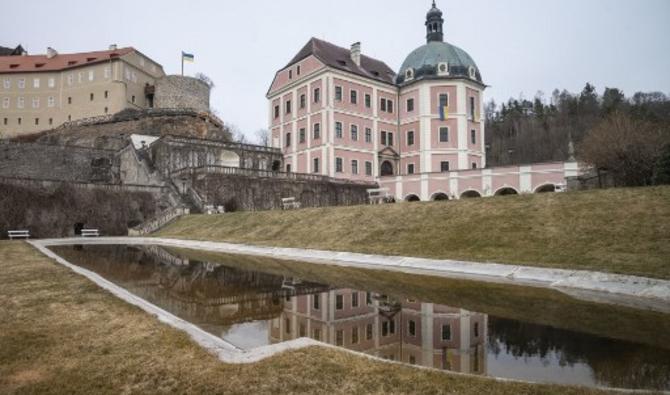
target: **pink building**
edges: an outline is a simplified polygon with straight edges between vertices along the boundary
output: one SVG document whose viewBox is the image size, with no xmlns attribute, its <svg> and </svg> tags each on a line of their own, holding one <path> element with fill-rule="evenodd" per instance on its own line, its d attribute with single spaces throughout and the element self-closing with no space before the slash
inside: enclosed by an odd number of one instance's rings
<svg viewBox="0 0 670 395">
<path fill-rule="evenodd" d="M 426 43 L 409 54 L 397 74 L 383 62 L 361 54 L 361 43 L 354 43 L 349 50 L 313 37 L 286 66 L 277 72 L 268 93 L 272 147 L 282 148 L 287 172 L 315 173 L 341 178 L 375 181 L 399 201 L 435 200 L 563 190 L 568 176 L 576 176 L 579 169 L 576 162 L 557 162 L 495 168 L 487 168 L 484 142 L 483 95 L 485 88 L 480 71 L 473 60 L 464 50 L 443 41 L 443 13 L 433 4 L 426 17 Z"/>
</svg>

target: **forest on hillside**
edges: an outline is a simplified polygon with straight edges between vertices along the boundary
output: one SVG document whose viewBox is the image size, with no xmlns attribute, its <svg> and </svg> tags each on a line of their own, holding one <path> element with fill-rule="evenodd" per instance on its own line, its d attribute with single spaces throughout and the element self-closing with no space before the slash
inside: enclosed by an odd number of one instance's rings
<svg viewBox="0 0 670 395">
<path fill-rule="evenodd" d="M 593 85 L 588 82 L 579 94 L 555 90 L 548 99 L 541 91 L 531 100 L 523 99 L 511 99 L 499 105 L 492 100 L 485 105 L 487 158 L 487 167 L 564 160 L 573 157 L 593 167 L 594 171 L 602 171 L 611 175 L 616 185 L 647 185 L 670 183 L 670 96 L 660 92 L 639 92 L 628 98 L 619 88 L 606 88 L 602 94 L 598 93 Z"/>
</svg>

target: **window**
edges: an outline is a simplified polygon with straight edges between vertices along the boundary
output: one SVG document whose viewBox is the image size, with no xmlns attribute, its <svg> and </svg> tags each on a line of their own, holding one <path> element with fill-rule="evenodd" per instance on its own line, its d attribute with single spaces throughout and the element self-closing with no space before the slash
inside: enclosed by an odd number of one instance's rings
<svg viewBox="0 0 670 395">
<path fill-rule="evenodd" d="M 336 333 L 336 345 L 339 346 L 343 346 L 343 330 L 337 330 Z"/>
<path fill-rule="evenodd" d="M 299 337 L 305 337 L 306 335 L 306 329 L 305 325 L 301 323 L 299 326 Z"/>
<path fill-rule="evenodd" d="M 24 98 L 22 97 L 18 97 L 17 100 L 17 108 L 21 108 L 20 109 L 24 108 Z"/>
<path fill-rule="evenodd" d="M 342 138 L 342 123 L 340 122 L 336 122 L 335 125 L 336 138 Z"/>
<path fill-rule="evenodd" d="M 53 125 L 53 118 L 49 118 L 48 123 L 50 124 L 48 125 Z"/>
<path fill-rule="evenodd" d="M 409 320 L 408 323 L 408 332 L 410 336 L 416 336 L 416 322 L 413 320 Z"/>
<path fill-rule="evenodd" d="M 365 172 L 366 176 L 372 176 L 372 162 L 368 161 L 366 161 L 365 164 Z M 370 304 L 370 302 L 367 303 Z"/>
<path fill-rule="evenodd" d="M 286 167 L 286 172 L 289 173 L 291 172 L 291 164 L 287 164 Z"/>
<path fill-rule="evenodd" d="M 449 172 L 450 170 L 449 162 L 447 161 L 442 161 L 441 160 L 440 165 L 441 172 Z"/>
<path fill-rule="evenodd" d="M 358 129 L 357 125 L 351 125 L 351 137 L 352 141 L 357 141 L 358 139 Z"/>
<path fill-rule="evenodd" d="M 274 117 L 275 119 L 279 118 L 279 105 L 276 105 L 274 108 Z"/>
<path fill-rule="evenodd" d="M 24 89 L 25 87 L 25 78 L 21 78 L 19 79 L 18 80 L 18 88 L 20 89 Z"/>
<path fill-rule="evenodd" d="M 387 136 L 387 140 L 388 146 L 393 146 L 393 134 L 392 132 L 388 132 Z"/>
<path fill-rule="evenodd" d="M 337 296 L 336 294 L 336 310 L 342 310 L 343 308 L 343 296 L 342 294 L 338 294 Z"/>
<path fill-rule="evenodd" d="M 367 143 L 371 143 L 372 141 L 372 131 L 370 128 L 366 128 L 365 131 L 365 142 Z"/>
<path fill-rule="evenodd" d="M 407 112 L 413 112 L 414 110 L 414 99 L 412 98 L 408 99 L 407 100 Z"/>
<path fill-rule="evenodd" d="M 316 340 L 320 340 L 321 338 L 321 330 L 319 328 L 315 328 L 314 330 L 313 328 L 313 338 Z"/>
<path fill-rule="evenodd" d="M 299 76 L 301 73 L 301 67 L 299 64 L 297 67 L 297 75 Z"/>
<path fill-rule="evenodd" d="M 409 362 L 411 365 L 415 365 L 416 363 L 416 357 L 414 355 L 410 355 L 409 358 Z"/>
<path fill-rule="evenodd" d="M 407 145 L 409 146 L 414 145 L 414 131 L 408 131 L 407 134 Z"/>
<path fill-rule="evenodd" d="M 479 337 L 479 326 L 477 322 L 476 323 L 475 321 L 473 330 L 474 332 L 474 337 Z"/>
<path fill-rule="evenodd" d="M 33 87 L 35 88 L 39 88 L 40 86 L 40 79 L 38 78 L 34 78 L 33 81 Z"/>
<path fill-rule="evenodd" d="M 388 336 L 389 334 L 389 321 L 384 321 L 382 324 L 382 336 Z"/>
<path fill-rule="evenodd" d="M 71 115 L 68 115 L 68 121 L 71 121 L 72 117 L 71 119 Z"/>
<path fill-rule="evenodd" d="M 35 108 L 39 108 L 40 104 L 40 100 L 39 97 L 34 97 L 32 100 L 32 107 Z"/>
<path fill-rule="evenodd" d="M 316 140 L 320 139 L 320 125 L 321 124 L 317 123 L 313 125 L 313 138 Z"/>
<path fill-rule="evenodd" d="M 39 125 L 39 118 L 35 118 L 35 125 Z"/>
<path fill-rule="evenodd" d="M 383 146 L 387 145 L 387 132 L 385 131 L 381 131 L 381 135 L 380 133 L 381 139 L 381 145 L 383 145 Z"/>
<path fill-rule="evenodd" d="M 5 117 L 3 120 L 3 124 L 6 125 L 8 124 L 8 118 Z"/>
<path fill-rule="evenodd" d="M 94 93 L 90 93 L 90 101 L 94 101 Z"/>
<path fill-rule="evenodd" d="M 371 106 L 371 95 L 369 94 L 365 94 L 364 99 L 366 108 L 370 108 Z"/>
<path fill-rule="evenodd" d="M 444 324 L 443 326 L 442 324 L 441 337 L 444 342 L 445 341 L 451 340 L 451 328 L 449 324 Z"/>
<path fill-rule="evenodd" d="M 134 104 L 136 100 L 135 96 L 133 96 L 135 95 L 131 96 L 131 102 Z"/>
<path fill-rule="evenodd" d="M 358 173 L 358 160 L 352 160 L 351 162 L 352 174 L 357 175 Z M 356 293 L 356 301 L 358 300 L 358 296 Z M 356 302 L 356 306 L 357 304 L 359 302 Z M 353 305 L 353 300 L 352 303 Z"/>
<path fill-rule="evenodd" d="M 4 99 L 3 97 L 3 103 L 2 107 L 5 109 L 9 108 L 10 104 L 10 99 L 9 97 L 5 97 Z"/>
<path fill-rule="evenodd" d="M 319 173 L 319 158 L 313 158 L 313 173 Z"/>
<path fill-rule="evenodd" d="M 473 162 L 472 165 L 472 169 L 477 169 L 477 167 L 478 167 L 476 162 Z"/>
<path fill-rule="evenodd" d="M 407 165 L 407 173 L 411 175 L 412 174 L 414 174 L 415 165 L 412 163 L 411 163 Z"/>
<path fill-rule="evenodd" d="M 105 92 L 104 90 L 104 97 L 106 100 L 109 96 L 107 89 Z"/>
<path fill-rule="evenodd" d="M 371 340 L 373 336 L 373 324 L 370 323 L 366 325 L 366 338 L 367 340 Z"/>
<path fill-rule="evenodd" d="M 4 88 L 6 89 L 10 89 L 11 87 L 11 80 L 9 78 L 5 78 L 7 79 L 4 79 Z"/>
<path fill-rule="evenodd" d="M 338 101 L 342 101 L 342 87 L 338 86 L 336 86 L 335 89 L 335 100 Z"/>
<path fill-rule="evenodd" d="M 291 69 L 290 71 L 289 69 L 289 79 L 292 79 L 293 74 Z"/>
<path fill-rule="evenodd" d="M 72 97 L 68 97 L 68 104 L 72 104 Z"/>
<path fill-rule="evenodd" d="M 382 112 L 386 112 L 387 110 L 387 100 L 384 98 L 381 99 L 380 108 Z"/>
<path fill-rule="evenodd" d="M 306 139 L 305 130 L 305 128 L 300 128 L 299 131 L 299 143 L 305 143 Z"/>
<path fill-rule="evenodd" d="M 18 125 L 21 125 L 22 123 L 22 118 L 20 117 L 17 119 Z"/>
<path fill-rule="evenodd" d="M 447 127 L 440 127 L 439 132 L 439 142 L 448 142 L 449 140 L 449 128 Z"/>
<path fill-rule="evenodd" d="M 359 329 L 358 327 L 354 327 L 352 328 L 351 337 L 351 344 L 358 344 L 359 340 Z"/>
<path fill-rule="evenodd" d="M 73 78 L 74 78 L 73 74 L 69 74 L 67 78 L 67 81 L 68 85 L 72 85 L 73 83 Z"/>
<path fill-rule="evenodd" d="M 470 99 L 470 109 L 469 118 L 472 120 L 476 119 L 475 118 L 475 98 L 471 96 Z"/>
<path fill-rule="evenodd" d="M 89 81 L 93 81 L 94 79 L 94 70 L 89 70 L 88 75 L 88 79 Z"/>
<path fill-rule="evenodd" d="M 314 103 L 318 103 L 320 100 L 320 88 L 315 88 L 313 92 L 313 99 Z"/>
<path fill-rule="evenodd" d="M 285 145 L 286 147 L 290 147 L 291 145 L 291 134 L 289 131 L 285 136 Z"/>
<path fill-rule="evenodd" d="M 110 77 L 111 71 L 110 67 L 105 67 L 104 70 L 104 78 L 107 79 Z"/>
<path fill-rule="evenodd" d="M 351 104 L 357 104 L 357 91 L 355 90 L 351 90 L 350 93 L 350 98 Z"/>
<path fill-rule="evenodd" d="M 449 106 L 449 99 L 448 94 L 444 93 L 446 94 L 440 94 L 439 97 L 439 106 L 440 108 Z"/>
<path fill-rule="evenodd" d="M 387 100 L 387 107 L 388 113 L 393 113 L 393 101 L 391 100 Z"/>
<path fill-rule="evenodd" d="M 49 78 L 48 81 L 48 87 L 50 88 L 54 88 L 55 86 L 55 79 L 53 78 Z"/>
<path fill-rule="evenodd" d="M 79 72 L 78 75 L 78 83 L 82 83 L 83 81 L 83 77 L 82 72 Z"/>
<path fill-rule="evenodd" d="M 320 309 L 320 294 L 315 294 L 312 296 L 313 300 L 313 309 L 318 310 Z"/>
<path fill-rule="evenodd" d="M 306 96 L 305 94 L 301 94 L 300 99 L 300 108 L 303 109 L 306 107 Z"/>
<path fill-rule="evenodd" d="M 290 334 L 291 332 L 291 322 L 289 318 L 285 318 L 285 333 Z"/>
<path fill-rule="evenodd" d="M 476 131 L 477 130 L 473 129 L 470 134 L 471 140 L 471 144 L 476 144 Z"/>
<path fill-rule="evenodd" d="M 339 173 L 343 172 L 343 162 L 342 158 L 337 157 L 335 163 L 335 171 Z M 338 297 L 340 297 L 339 295 Z"/>
<path fill-rule="evenodd" d="M 107 114 L 108 112 L 108 107 L 104 107 L 104 113 Z"/>
<path fill-rule="evenodd" d="M 285 112 L 286 114 L 290 114 L 291 112 L 291 100 L 287 100 L 285 103 Z"/>
</svg>

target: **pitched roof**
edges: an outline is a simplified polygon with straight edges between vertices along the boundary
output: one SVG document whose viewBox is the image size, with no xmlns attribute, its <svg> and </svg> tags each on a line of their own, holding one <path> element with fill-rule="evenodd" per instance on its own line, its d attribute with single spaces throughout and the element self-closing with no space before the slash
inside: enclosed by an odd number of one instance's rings
<svg viewBox="0 0 670 395">
<path fill-rule="evenodd" d="M 395 72 L 383 62 L 365 55 L 361 55 L 361 59 L 360 66 L 356 65 L 352 60 L 350 56 L 350 50 L 316 38 L 311 38 L 308 42 L 288 64 L 285 68 L 302 60 L 312 55 L 328 66 L 368 78 L 390 84 L 394 84 Z"/>
<path fill-rule="evenodd" d="M 98 51 L 68 54 L 58 54 L 51 58 L 46 55 L 4 56 L 0 56 L 0 73 L 30 72 L 51 71 L 58 71 L 106 61 L 136 51 L 132 46 L 115 50 Z"/>
<path fill-rule="evenodd" d="M 0 56 L 15 56 L 22 55 L 25 51 L 21 45 L 19 45 L 15 48 L 12 48 L 0 46 Z"/>
</svg>

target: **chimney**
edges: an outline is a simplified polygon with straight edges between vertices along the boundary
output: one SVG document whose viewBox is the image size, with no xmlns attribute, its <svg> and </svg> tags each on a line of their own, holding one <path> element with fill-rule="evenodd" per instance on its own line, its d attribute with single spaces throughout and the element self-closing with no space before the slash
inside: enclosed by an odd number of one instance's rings
<svg viewBox="0 0 670 395">
<path fill-rule="evenodd" d="M 117 50 L 117 44 L 113 44 L 109 45 L 109 50 L 112 51 Z"/>
<path fill-rule="evenodd" d="M 355 43 L 351 45 L 350 55 L 353 62 L 358 66 L 360 66 L 361 60 L 361 45 L 360 41 Z"/>
<path fill-rule="evenodd" d="M 57 51 L 51 47 L 48 47 L 47 50 L 47 58 L 50 59 L 58 55 Z"/>
</svg>

